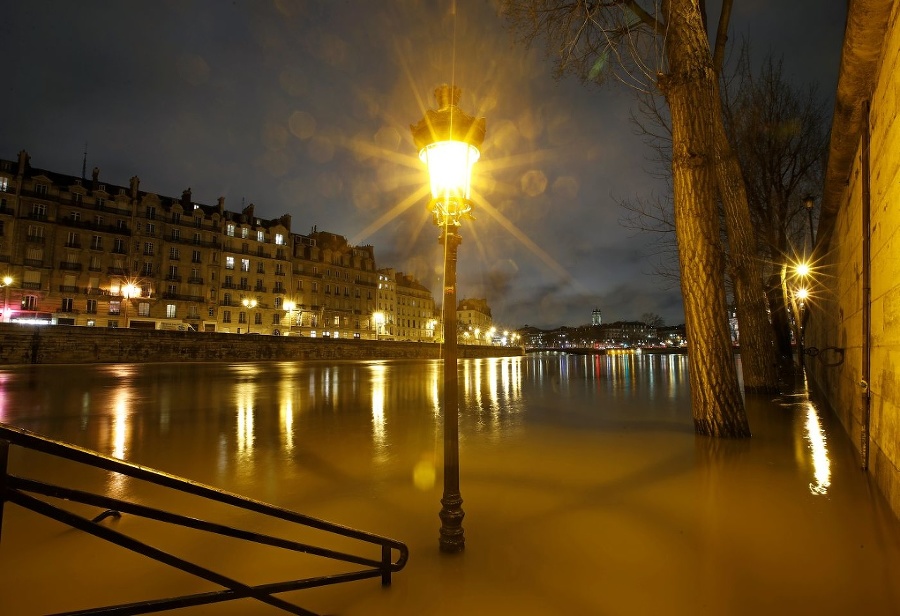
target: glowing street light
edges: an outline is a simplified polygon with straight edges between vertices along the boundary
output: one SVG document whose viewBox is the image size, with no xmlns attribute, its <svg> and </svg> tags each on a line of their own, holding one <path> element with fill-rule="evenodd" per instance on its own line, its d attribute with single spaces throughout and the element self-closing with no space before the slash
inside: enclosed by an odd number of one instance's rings
<svg viewBox="0 0 900 616">
<path fill-rule="evenodd" d="M 373 314 L 373 320 L 375 324 L 375 339 L 377 342 L 379 335 L 379 331 L 383 326 L 385 322 L 385 314 L 379 311 L 374 313 Z"/>
<path fill-rule="evenodd" d="M 251 315 L 250 311 L 257 306 L 257 300 L 255 299 L 244 298 L 242 301 L 243 306 L 247 308 L 248 310 L 247 324 L 248 324 L 247 332 L 249 335 L 251 328 L 251 322 L 250 315 Z"/>
<path fill-rule="evenodd" d="M 129 326 L 128 319 L 128 308 L 131 298 L 137 296 L 139 291 L 138 287 L 132 283 L 129 283 L 122 286 L 120 290 L 123 298 L 123 312 L 124 326 L 127 330 Z"/>
<path fill-rule="evenodd" d="M 292 329 L 293 324 L 292 313 L 296 306 L 295 302 L 288 300 L 284 302 L 283 307 L 288 313 L 288 336 Z"/>
<path fill-rule="evenodd" d="M 8 275 L 3 277 L 2 281 L 2 285 L 4 289 L 4 303 L 3 307 L 2 320 L 5 322 L 9 322 L 9 289 L 14 280 L 11 276 Z"/>
<path fill-rule="evenodd" d="M 463 218 L 471 218 L 472 205 L 470 198 L 472 168 L 480 156 L 479 148 L 485 136 L 486 124 L 484 118 L 477 119 L 466 114 L 458 108 L 460 90 L 457 86 L 443 84 L 434 91 L 438 110 L 427 110 L 424 118 L 410 128 L 421 161 L 427 164 L 432 196 L 429 205 L 434 224 L 441 229 L 440 242 L 444 247 L 444 282 L 443 305 L 444 351 L 443 379 L 444 443 L 444 480 L 441 511 L 440 550 L 447 552 L 458 552 L 465 548 L 463 524 L 464 514 L 459 484 L 458 399 L 456 262 L 461 237 L 457 231 Z"/>
</svg>

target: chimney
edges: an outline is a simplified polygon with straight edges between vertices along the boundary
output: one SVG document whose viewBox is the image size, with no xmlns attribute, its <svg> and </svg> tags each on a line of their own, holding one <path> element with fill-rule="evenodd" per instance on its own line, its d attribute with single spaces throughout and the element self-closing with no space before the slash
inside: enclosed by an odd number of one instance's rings
<svg viewBox="0 0 900 616">
<path fill-rule="evenodd" d="M 221 196 L 218 199 L 218 211 L 220 215 L 222 215 L 224 211 L 225 197 Z"/>
<path fill-rule="evenodd" d="M 190 209 L 192 198 L 192 193 L 190 187 L 183 191 L 181 201 L 181 205 L 186 209 Z"/>
<path fill-rule="evenodd" d="M 23 176 L 26 170 L 30 168 L 30 157 L 25 150 L 19 151 L 18 160 L 18 176 Z"/>
<path fill-rule="evenodd" d="M 130 180 L 131 196 L 132 200 L 137 200 L 138 196 L 140 180 L 139 180 L 138 176 L 133 176 Z"/>
</svg>

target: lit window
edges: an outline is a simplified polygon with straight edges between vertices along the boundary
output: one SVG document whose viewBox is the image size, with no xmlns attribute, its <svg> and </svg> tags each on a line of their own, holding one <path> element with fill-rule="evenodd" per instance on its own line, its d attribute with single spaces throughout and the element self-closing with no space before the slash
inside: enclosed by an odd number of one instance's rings
<svg viewBox="0 0 900 616">
<path fill-rule="evenodd" d="M 264 231 L 260 230 L 258 231 L 257 232 L 257 241 L 260 242 L 264 242 L 265 240 L 265 236 Z"/>
<path fill-rule="evenodd" d="M 235 264 L 234 257 L 232 256 L 226 256 L 225 268 L 230 270 L 234 270 Z"/>
<path fill-rule="evenodd" d="M 282 234 L 276 232 L 275 237 L 275 244 L 278 245 L 284 245 L 284 238 Z"/>
<path fill-rule="evenodd" d="M 166 307 L 166 317 L 169 318 L 175 318 L 176 314 L 176 305 L 174 304 L 167 304 Z"/>
<path fill-rule="evenodd" d="M 228 223 L 226 226 L 226 235 L 233 237 L 234 237 L 235 233 L 235 225 L 232 223 Z"/>
<path fill-rule="evenodd" d="M 249 233 L 249 229 L 246 227 L 242 227 L 241 232 L 241 238 L 245 239 L 247 238 Z"/>
</svg>

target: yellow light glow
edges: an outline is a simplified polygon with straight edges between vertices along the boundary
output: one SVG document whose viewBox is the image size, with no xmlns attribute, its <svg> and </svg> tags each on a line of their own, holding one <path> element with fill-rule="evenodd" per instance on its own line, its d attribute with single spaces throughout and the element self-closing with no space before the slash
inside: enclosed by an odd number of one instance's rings
<svg viewBox="0 0 900 616">
<path fill-rule="evenodd" d="M 426 163 L 430 177 L 432 198 L 441 206 L 446 207 L 449 213 L 456 213 L 451 209 L 458 206 L 460 200 L 468 200 L 470 196 L 470 181 L 472 168 L 480 156 L 480 152 L 475 146 L 459 141 L 440 141 L 428 145 L 421 149 L 419 156 L 422 161 Z"/>
<path fill-rule="evenodd" d="M 809 291 L 805 287 L 801 287 L 796 290 L 795 294 L 796 298 L 802 301 L 807 299 L 809 295 Z"/>
<path fill-rule="evenodd" d="M 799 262 L 795 267 L 795 272 L 797 276 L 801 277 L 805 277 L 809 275 L 811 270 L 810 269 L 810 265 L 806 262 Z"/>
<path fill-rule="evenodd" d="M 9 286 L 13 283 L 13 278 L 9 276 L 5 276 L 2 281 L 3 281 L 3 286 Z"/>
</svg>

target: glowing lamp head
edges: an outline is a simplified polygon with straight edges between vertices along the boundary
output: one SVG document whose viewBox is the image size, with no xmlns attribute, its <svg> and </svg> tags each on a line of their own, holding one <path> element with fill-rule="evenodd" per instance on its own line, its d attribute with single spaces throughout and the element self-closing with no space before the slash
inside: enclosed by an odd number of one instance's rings
<svg viewBox="0 0 900 616">
<path fill-rule="evenodd" d="M 801 262 L 796 265 L 795 270 L 797 276 L 802 277 L 807 277 L 810 273 L 810 267 L 808 263 L 804 262 Z"/>
<path fill-rule="evenodd" d="M 798 300 L 803 301 L 807 299 L 809 295 L 809 290 L 804 287 L 802 287 L 797 289 L 795 294 Z"/>
<path fill-rule="evenodd" d="M 137 287 L 133 284 L 127 284 L 122 286 L 121 291 L 122 295 L 125 299 L 129 299 L 137 295 Z"/>
<path fill-rule="evenodd" d="M 462 217 L 471 212 L 471 171 L 480 156 L 479 148 L 483 142 L 486 128 L 484 118 L 477 119 L 464 113 L 457 106 L 461 92 L 459 88 L 444 84 L 436 89 L 434 94 L 439 108 L 435 110 L 427 110 L 425 116 L 418 124 L 411 126 L 412 135 L 421 160 L 426 164 L 429 172 L 432 198 L 429 206 L 433 214 L 435 223 L 439 225 L 449 224 L 458 225 Z"/>
<path fill-rule="evenodd" d="M 10 276 L 4 276 L 2 280 L 3 284 L 3 286 L 9 286 L 13 283 L 13 278 Z"/>
</svg>

